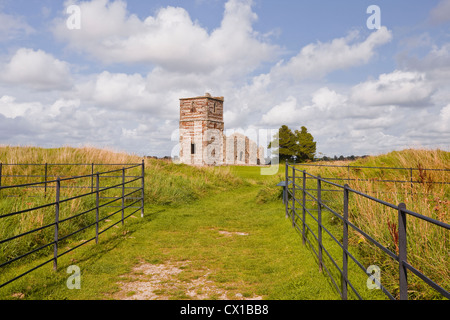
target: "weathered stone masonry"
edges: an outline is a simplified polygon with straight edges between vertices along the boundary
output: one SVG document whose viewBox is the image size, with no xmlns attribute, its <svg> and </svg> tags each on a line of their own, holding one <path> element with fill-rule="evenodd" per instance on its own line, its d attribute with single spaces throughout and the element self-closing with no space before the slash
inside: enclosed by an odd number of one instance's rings
<svg viewBox="0 0 450 320">
<path fill-rule="evenodd" d="M 180 99 L 180 161 L 185 164 L 202 166 L 209 165 L 255 165 L 264 164 L 264 147 L 258 147 L 256 143 L 247 137 L 239 133 L 235 133 L 226 138 L 224 132 L 224 122 L 223 118 L 224 104 L 224 97 L 213 97 L 208 93 L 203 96 L 191 98 L 184 98 Z"/>
</svg>

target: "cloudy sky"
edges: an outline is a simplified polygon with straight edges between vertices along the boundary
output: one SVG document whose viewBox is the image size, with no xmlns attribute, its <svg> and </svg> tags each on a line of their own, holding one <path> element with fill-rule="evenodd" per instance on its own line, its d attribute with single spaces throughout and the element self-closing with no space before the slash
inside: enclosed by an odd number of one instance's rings
<svg viewBox="0 0 450 320">
<path fill-rule="evenodd" d="M 320 0 L 316 1 L 268 0 L 103 0 L 81 1 L 31 0 L 0 0 L 0 145 L 33 145 L 47 147 L 92 145 L 143 155 L 168 156 L 176 146 L 179 115 L 179 98 L 202 95 L 206 92 L 225 97 L 225 127 L 229 130 L 257 130 L 276 129 L 285 124 L 295 130 L 305 125 L 317 141 L 319 156 L 376 154 L 413 147 L 450 149 L 450 0 L 370 0 Z M 367 9 L 374 3 L 380 8 L 381 25 L 377 28 L 368 28 L 377 21 Z"/>
</svg>

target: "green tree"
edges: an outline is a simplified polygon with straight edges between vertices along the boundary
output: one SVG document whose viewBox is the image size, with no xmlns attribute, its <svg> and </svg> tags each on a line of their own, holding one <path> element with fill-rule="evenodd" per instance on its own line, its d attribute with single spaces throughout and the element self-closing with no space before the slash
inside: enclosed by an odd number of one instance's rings
<svg viewBox="0 0 450 320">
<path fill-rule="evenodd" d="M 296 161 L 302 161 L 313 160 L 315 156 L 316 150 L 316 144 L 312 135 L 308 132 L 306 127 L 302 126 L 300 131 L 296 129 L 294 133 L 287 125 L 282 125 L 277 133 L 274 137 L 274 139 L 279 139 L 279 144 L 278 148 L 276 148 L 273 140 L 268 147 L 273 149 L 272 152 L 279 151 L 279 157 L 280 161 L 284 161 L 287 159 L 291 160 L 295 157 Z"/>
<path fill-rule="evenodd" d="M 296 140 L 296 151 L 295 156 L 296 154 L 298 160 L 303 162 L 309 160 L 313 161 L 316 153 L 316 143 L 312 135 L 308 132 L 306 127 L 302 126 L 300 131 L 296 130 L 295 132 Z"/>
<path fill-rule="evenodd" d="M 292 158 L 295 154 L 294 148 L 295 150 L 296 140 L 295 142 L 296 137 L 288 126 L 282 125 L 278 132 L 274 137 L 274 141 L 271 142 L 268 147 L 272 149 L 272 153 L 278 151 L 280 161 L 284 161 L 284 160 Z M 275 142 L 278 138 L 278 149 Z"/>
</svg>

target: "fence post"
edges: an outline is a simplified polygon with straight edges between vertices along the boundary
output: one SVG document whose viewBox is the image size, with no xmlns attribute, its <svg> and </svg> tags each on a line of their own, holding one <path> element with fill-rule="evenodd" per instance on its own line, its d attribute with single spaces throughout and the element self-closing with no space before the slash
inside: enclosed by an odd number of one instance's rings
<svg viewBox="0 0 450 320">
<path fill-rule="evenodd" d="M 285 205 L 285 218 L 288 218 L 288 186 L 289 182 L 288 171 L 289 166 L 288 165 L 288 161 L 286 158 L 285 165 L 285 186 L 283 192 L 283 198 Z"/>
<path fill-rule="evenodd" d="M 145 178 L 145 162 L 143 158 L 142 160 L 142 181 L 141 198 L 141 218 L 145 217 L 144 216 L 144 196 Z"/>
<path fill-rule="evenodd" d="M 319 264 L 319 269 L 321 273 L 323 269 L 322 252 L 322 224 L 321 195 L 321 178 L 319 174 L 317 181 L 317 195 L 318 215 L 318 242 L 319 242 L 318 246 Z"/>
<path fill-rule="evenodd" d="M 124 225 L 124 219 L 125 201 L 125 169 L 123 166 L 122 173 L 122 225 Z"/>
<path fill-rule="evenodd" d="M 56 272 L 57 268 L 57 264 L 58 248 L 59 220 L 60 202 L 60 192 L 61 184 L 60 179 L 58 176 L 56 183 L 56 191 L 55 212 L 55 220 L 54 241 L 54 253 L 53 268 Z"/>
<path fill-rule="evenodd" d="M 348 248 L 348 218 L 349 196 L 349 185 L 345 183 L 344 190 L 343 215 L 343 262 L 342 285 L 342 299 L 347 301 L 348 297 L 348 252 L 347 254 Z"/>
<path fill-rule="evenodd" d="M 94 192 L 94 163 L 92 163 L 91 166 L 91 192 Z"/>
<path fill-rule="evenodd" d="M 410 168 L 410 177 L 411 193 L 411 197 L 413 194 L 413 168 Z"/>
<path fill-rule="evenodd" d="M 303 181 L 302 200 L 302 204 L 303 208 L 302 212 L 303 224 L 302 232 L 303 240 L 302 238 L 303 246 L 306 242 L 306 233 L 305 235 L 306 229 L 305 231 L 306 227 L 306 170 L 303 170 Z"/>
<path fill-rule="evenodd" d="M 45 181 L 44 179 L 45 183 L 44 182 L 45 189 L 44 189 L 45 191 L 45 196 L 47 193 L 47 188 L 48 172 L 48 165 L 49 164 L 45 163 Z"/>
<path fill-rule="evenodd" d="M 408 300 L 408 293 L 407 270 L 403 262 L 407 262 L 407 243 L 406 220 L 406 213 L 402 210 L 406 209 L 406 205 L 403 203 L 398 204 L 398 239 L 399 257 L 398 255 L 399 263 L 399 282 L 400 296 L 400 300 Z"/>
<path fill-rule="evenodd" d="M 2 168 L 3 164 L 1 162 L 0 165 L 0 196 L 1 194 L 2 180 Z"/>
<path fill-rule="evenodd" d="M 293 164 L 292 171 L 292 175 L 293 173 L 292 180 L 293 187 L 292 190 L 292 226 L 295 227 L 295 199 L 296 201 L 295 194 L 295 186 L 296 188 L 295 181 L 295 167 Z"/>
<path fill-rule="evenodd" d="M 99 181 L 100 177 L 98 172 L 96 175 L 96 244 L 98 244 L 99 234 L 99 188 L 100 190 L 99 183 L 100 185 Z"/>
</svg>

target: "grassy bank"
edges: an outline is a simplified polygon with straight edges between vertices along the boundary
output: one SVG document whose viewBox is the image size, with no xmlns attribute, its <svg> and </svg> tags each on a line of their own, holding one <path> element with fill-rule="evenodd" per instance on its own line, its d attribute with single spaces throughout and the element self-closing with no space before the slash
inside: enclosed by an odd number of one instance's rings
<svg viewBox="0 0 450 320">
<path fill-rule="evenodd" d="M 220 170 L 213 168 L 199 168 L 183 165 L 174 164 L 169 161 L 145 158 L 146 172 L 146 200 L 153 204 L 184 204 L 201 198 L 211 190 L 223 190 L 243 183 L 242 179 L 238 178 L 230 173 L 230 169 Z M 71 176 L 91 174 L 91 163 L 95 164 L 95 172 L 102 172 L 114 169 L 120 169 L 122 166 L 104 166 L 96 164 L 137 164 L 142 162 L 141 157 L 111 150 L 86 147 L 82 148 L 75 148 L 67 147 L 55 149 L 47 149 L 32 147 L 22 147 L 0 146 L 0 163 L 9 164 L 70 164 L 62 166 L 48 165 L 48 176 Z M 40 176 L 44 175 L 44 166 L 8 166 L 4 165 L 2 169 L 2 175 L 9 175 Z M 14 180 L 4 177 L 2 181 L 3 185 L 29 183 L 43 180 L 43 178 L 14 178 Z M 89 166 L 78 166 L 72 164 L 86 164 Z M 140 174 L 138 169 L 136 174 Z"/>
<path fill-rule="evenodd" d="M 393 204 L 405 203 L 408 209 L 446 223 L 450 223 L 450 185 L 435 182 L 450 182 L 450 171 L 429 171 L 424 169 L 428 168 L 443 169 L 450 169 L 450 153 L 439 150 L 405 150 L 351 162 L 321 163 L 328 165 L 344 166 L 342 167 L 299 167 L 313 174 L 324 177 L 348 179 L 350 187 Z M 448 251 L 450 247 L 450 238 L 448 230 L 444 229 L 410 216 L 407 220 L 408 246 L 408 261 L 415 267 L 445 288 L 450 288 L 450 267 Z M 361 196 L 350 194 L 349 220 L 394 253 L 398 254 L 398 220 L 396 211 Z M 350 232 L 350 243 L 354 253 L 360 255 L 366 266 L 376 265 L 382 268 L 382 284 L 398 297 L 398 264 L 358 233 Z M 441 297 L 417 277 L 412 274 L 409 278 L 410 299 L 432 299 Z M 324 197 L 330 202 L 330 206 L 338 212 L 342 212 L 342 193 L 325 193 Z M 338 235 L 342 233 L 342 222 L 328 213 L 329 227 L 335 230 Z M 398 170 L 378 168 L 354 168 L 345 166 L 408 168 L 405 170 Z M 414 182 L 411 186 L 411 173 Z M 391 180 L 383 183 L 379 180 Z M 342 180 L 341 185 L 348 182 Z M 398 180 L 404 182 L 392 182 Z"/>
</svg>

